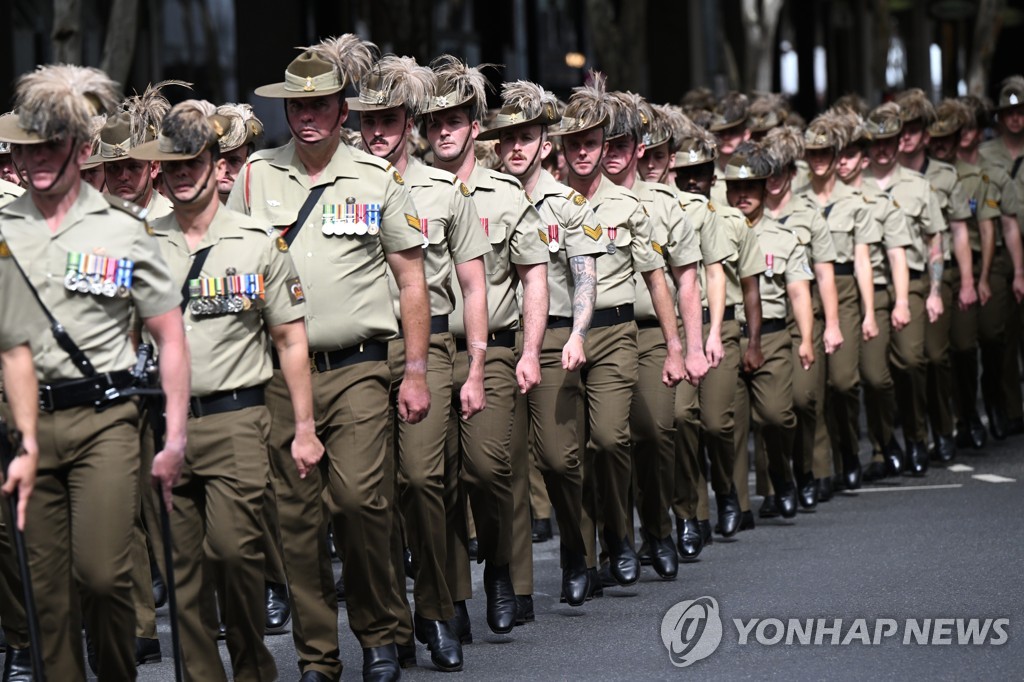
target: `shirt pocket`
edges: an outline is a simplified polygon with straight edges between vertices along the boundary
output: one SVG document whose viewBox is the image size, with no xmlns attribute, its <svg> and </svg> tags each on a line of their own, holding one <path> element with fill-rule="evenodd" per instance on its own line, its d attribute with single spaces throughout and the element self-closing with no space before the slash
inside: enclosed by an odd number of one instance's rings
<svg viewBox="0 0 1024 682">
<path fill-rule="evenodd" d="M 512 230 L 512 226 L 503 221 L 494 220 L 488 222 L 488 231 L 487 236 L 491 246 L 491 252 L 485 256 L 485 263 L 488 274 L 499 274 L 507 268 L 509 244 Z"/>
</svg>

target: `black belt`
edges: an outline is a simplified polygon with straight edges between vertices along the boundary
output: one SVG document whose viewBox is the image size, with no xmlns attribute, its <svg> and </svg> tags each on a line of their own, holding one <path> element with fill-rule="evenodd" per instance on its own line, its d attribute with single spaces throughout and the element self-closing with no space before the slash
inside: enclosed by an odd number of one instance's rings
<svg viewBox="0 0 1024 682">
<path fill-rule="evenodd" d="M 909 272 L 909 280 L 918 280 L 922 278 L 924 273 L 921 271 L 911 269 Z"/>
<path fill-rule="evenodd" d="M 769 319 L 763 319 L 761 326 L 761 336 L 785 330 L 789 327 L 786 318 L 771 318 Z M 744 323 L 742 330 L 744 336 L 748 336 L 748 326 Z"/>
<path fill-rule="evenodd" d="M 845 263 L 833 263 L 834 274 L 837 275 L 854 276 L 854 264 L 850 261 Z"/>
<path fill-rule="evenodd" d="M 560 328 L 567 328 L 572 326 L 573 322 L 573 317 L 548 316 L 547 329 Z"/>
<path fill-rule="evenodd" d="M 430 318 L 430 335 L 445 333 L 449 332 L 449 317 L 446 315 L 435 315 Z M 403 338 L 403 334 L 400 331 L 399 338 Z"/>
<path fill-rule="evenodd" d="M 336 350 L 311 353 L 309 358 L 310 372 L 324 372 L 368 361 L 386 361 L 388 356 L 388 347 L 386 343 L 375 340 L 368 340 L 358 345 Z M 280 369 L 279 357 L 276 352 L 272 350 L 272 362 L 274 369 Z"/>
<path fill-rule="evenodd" d="M 516 332 L 513 330 L 502 330 L 504 331 L 493 332 L 488 335 L 488 346 L 502 347 L 507 348 L 514 348 L 516 340 Z M 464 352 L 468 350 L 467 341 L 465 338 L 455 337 L 455 343 L 457 352 Z"/>
<path fill-rule="evenodd" d="M 651 320 L 637 320 L 636 322 L 638 329 L 660 329 L 660 322 L 656 319 Z"/>
<path fill-rule="evenodd" d="M 888 284 L 874 284 L 874 289 L 876 293 L 879 292 L 887 291 L 888 289 Z"/>
<path fill-rule="evenodd" d="M 726 305 L 723 315 L 723 321 L 730 321 L 735 319 L 735 306 Z M 703 324 L 710 324 L 711 320 L 711 314 L 709 308 L 702 308 L 702 320 Z"/>
<path fill-rule="evenodd" d="M 39 409 L 45 412 L 50 412 L 88 405 L 98 407 L 111 404 L 121 398 L 121 391 L 132 385 L 134 381 L 130 371 L 116 371 L 97 375 L 93 377 L 63 381 L 53 384 L 39 385 Z"/>
<path fill-rule="evenodd" d="M 264 386 L 259 386 L 211 394 L 203 397 L 191 397 L 189 401 L 189 409 L 190 417 L 196 418 L 234 411 L 256 406 L 265 405 Z"/>
<path fill-rule="evenodd" d="M 609 308 L 598 309 L 594 311 L 591 323 L 591 329 L 611 326 L 635 320 L 633 303 Z"/>
</svg>

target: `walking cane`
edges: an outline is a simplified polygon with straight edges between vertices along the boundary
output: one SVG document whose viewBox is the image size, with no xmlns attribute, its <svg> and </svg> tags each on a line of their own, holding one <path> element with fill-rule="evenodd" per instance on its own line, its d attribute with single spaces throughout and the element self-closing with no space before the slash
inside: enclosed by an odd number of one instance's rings
<svg viewBox="0 0 1024 682">
<path fill-rule="evenodd" d="M 24 607 L 28 624 L 33 675 L 35 682 L 45 682 L 46 678 L 42 654 L 42 641 L 35 603 L 23 531 L 17 527 L 18 492 L 16 488 L 7 499 L 12 522 L 11 528 L 23 590 Z M 20 432 L 9 429 L 6 422 L 0 422 L 0 459 L 6 479 L 9 466 L 21 448 Z M 7 655 L 11 655 L 9 648 Z"/>
</svg>

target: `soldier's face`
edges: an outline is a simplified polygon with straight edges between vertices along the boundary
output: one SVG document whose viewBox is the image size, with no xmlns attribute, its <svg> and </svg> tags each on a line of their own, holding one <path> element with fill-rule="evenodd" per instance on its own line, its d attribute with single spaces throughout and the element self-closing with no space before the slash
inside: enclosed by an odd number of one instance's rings
<svg viewBox="0 0 1024 682">
<path fill-rule="evenodd" d="M 57 139 L 38 144 L 12 146 L 12 156 L 22 172 L 29 189 L 35 194 L 48 197 L 59 197 L 68 193 L 80 180 L 80 168 L 90 156 L 92 147 L 91 143 L 76 143 L 68 139 Z"/>
<path fill-rule="evenodd" d="M 249 154 L 248 145 L 243 146 L 222 154 L 220 158 L 224 161 L 225 169 L 223 176 L 218 179 L 218 192 L 223 195 L 229 194 L 232 190 L 240 170 L 247 160 Z"/>
<path fill-rule="evenodd" d="M 223 159 L 213 161 L 211 152 L 207 151 L 192 159 L 181 161 L 168 161 L 163 164 L 162 180 L 168 197 L 176 207 L 180 204 L 194 204 L 198 206 L 206 206 L 214 197 L 226 170 L 226 164 Z"/>
<path fill-rule="evenodd" d="M 317 97 L 287 99 L 285 106 L 288 123 L 297 142 L 311 145 L 336 138 L 348 114 L 348 106 L 336 94 Z"/>
<path fill-rule="evenodd" d="M 516 177 L 525 177 L 538 167 L 543 159 L 547 158 L 551 150 L 551 143 L 546 138 L 540 125 L 531 125 L 529 126 L 519 126 L 502 132 L 496 146 L 495 151 L 501 159 L 506 172 Z"/>
<path fill-rule="evenodd" d="M 805 156 L 806 161 L 812 174 L 817 177 L 826 177 L 835 170 L 836 155 L 830 147 L 829 149 L 811 149 L 806 151 Z"/>
<path fill-rule="evenodd" d="M 935 138 L 931 138 L 928 147 L 931 154 L 938 159 L 950 163 L 955 162 L 959 143 L 958 134 L 953 134 Z"/>
<path fill-rule="evenodd" d="M 102 164 L 92 168 L 80 170 L 81 179 L 99 191 L 104 191 L 105 181 L 105 173 Z"/>
<path fill-rule="evenodd" d="M 890 166 L 894 163 L 900 147 L 900 136 L 895 136 L 873 142 L 869 147 L 868 154 L 872 163 L 883 168 Z"/>
<path fill-rule="evenodd" d="M 579 133 L 568 135 L 563 138 L 563 151 L 569 172 L 576 176 L 584 178 L 590 177 L 601 169 L 601 160 L 610 145 L 605 141 L 603 130 L 599 128 L 595 128 Z"/>
<path fill-rule="evenodd" d="M 750 131 L 743 126 L 734 126 L 716 134 L 720 156 L 727 157 L 734 153 L 737 147 L 743 142 L 750 138 Z"/>
<path fill-rule="evenodd" d="M 976 126 L 972 127 L 966 127 L 961 129 L 959 145 L 961 149 L 970 150 L 977 146 L 980 143 L 982 135 L 980 128 Z"/>
<path fill-rule="evenodd" d="M 791 165 L 775 173 L 765 181 L 765 189 L 767 194 L 773 197 L 782 197 L 790 190 L 793 178 L 796 171 L 795 166 Z"/>
<path fill-rule="evenodd" d="M 638 142 L 630 135 L 623 135 L 608 142 L 607 150 L 602 161 L 604 172 L 608 175 L 614 177 L 624 173 L 633 172 L 639 160 L 645 153 L 645 148 L 643 144 Z"/>
<path fill-rule="evenodd" d="M 159 172 L 159 164 L 155 162 L 147 162 L 134 159 L 126 159 L 105 163 L 104 168 L 107 191 L 112 194 L 133 203 L 138 203 L 152 187 L 152 183 Z"/>
<path fill-rule="evenodd" d="M 747 217 L 752 219 L 760 214 L 760 210 L 763 204 L 765 189 L 765 180 L 731 180 L 726 182 L 726 194 L 729 204 L 740 211 Z"/>
<path fill-rule="evenodd" d="M 654 183 L 658 183 L 667 182 L 669 167 L 673 155 L 669 152 L 669 145 L 665 143 L 652 148 L 647 148 L 639 163 L 638 167 L 644 180 Z"/>
<path fill-rule="evenodd" d="M 16 170 L 11 154 L 0 154 L 0 179 L 10 182 L 17 185 L 21 185 L 21 179 Z"/>
<path fill-rule="evenodd" d="M 453 109 L 445 110 L 428 116 L 426 129 L 428 142 L 436 158 L 443 162 L 453 162 L 461 158 L 473 143 L 479 133 L 479 125 L 477 121 L 471 121 L 466 107 L 460 107 Z"/>
<path fill-rule="evenodd" d="M 400 106 L 378 111 L 366 111 L 360 112 L 360 129 L 365 148 L 373 155 L 393 162 L 400 154 L 404 147 L 406 136 L 411 132 L 412 124 L 412 118 L 408 116 L 406 108 Z"/>
<path fill-rule="evenodd" d="M 837 173 L 843 182 L 849 182 L 855 179 L 861 173 L 868 163 L 868 159 L 859 145 L 851 145 L 842 150 L 838 156 L 837 165 Z"/>
<path fill-rule="evenodd" d="M 1019 135 L 1024 133 L 1024 107 L 1018 106 L 1000 112 L 998 115 L 999 122 L 1005 131 L 1013 135 Z"/>
<path fill-rule="evenodd" d="M 712 162 L 692 166 L 675 168 L 675 183 L 680 190 L 695 194 L 699 194 L 706 197 L 710 196 L 711 189 L 716 180 Z"/>
<path fill-rule="evenodd" d="M 899 150 L 901 153 L 910 155 L 916 153 L 928 144 L 930 137 L 926 130 L 922 121 L 919 119 L 905 123 L 900 135 Z"/>
</svg>

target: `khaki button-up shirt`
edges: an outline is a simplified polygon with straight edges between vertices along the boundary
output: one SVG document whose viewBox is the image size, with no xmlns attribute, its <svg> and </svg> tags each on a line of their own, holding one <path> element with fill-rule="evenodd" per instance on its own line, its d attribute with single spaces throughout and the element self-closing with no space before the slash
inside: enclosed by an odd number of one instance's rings
<svg viewBox="0 0 1024 682">
<path fill-rule="evenodd" d="M 1002 214 L 1001 203 L 1001 193 L 999 187 L 990 181 L 989 175 L 983 171 L 981 167 L 958 159 L 955 168 L 961 185 L 968 199 L 968 204 L 971 216 L 967 221 L 970 249 L 975 252 L 981 252 L 981 243 L 979 227 L 979 221 L 988 220 L 997 221 Z"/>
<path fill-rule="evenodd" d="M 0 206 L 6 205 L 16 199 L 24 193 L 24 189 L 19 186 L 4 180 L 0 179 Z"/>
<path fill-rule="evenodd" d="M 777 212 L 771 212 L 765 209 L 765 215 L 773 219 L 785 230 L 791 232 L 805 249 L 812 263 L 836 262 L 837 255 L 828 224 L 821 211 L 817 210 L 815 204 L 802 195 L 793 195 L 783 208 Z"/>
<path fill-rule="evenodd" d="M 748 220 L 738 209 L 709 202 L 709 209 L 718 212 L 717 224 L 735 248 L 735 259 L 723 261 L 723 267 L 726 277 L 726 306 L 736 306 L 738 315 L 743 302 L 741 278 L 760 275 L 766 270 L 765 256 Z"/>
<path fill-rule="evenodd" d="M 727 236 L 725 230 L 718 227 L 718 215 L 710 201 L 701 195 L 680 191 L 678 195 L 680 204 L 697 233 L 702 257 L 698 269 L 698 274 L 701 293 L 701 302 L 703 307 L 708 307 L 706 269 L 707 265 L 735 260 L 737 256 L 736 246 Z"/>
<path fill-rule="evenodd" d="M 190 249 L 173 214 L 154 221 L 153 228 L 175 283 L 184 284 L 197 254 L 209 247 L 209 254 L 196 278 L 219 278 L 230 276 L 263 275 L 265 299 L 251 299 L 252 305 L 235 313 L 199 314 L 189 305 L 184 312 L 185 327 L 191 355 L 191 385 L 193 395 L 201 397 L 214 393 L 263 385 L 272 378 L 269 328 L 304 318 L 302 287 L 292 262 L 273 233 L 273 228 L 248 216 L 220 206 L 206 234 L 194 250 Z"/>
<path fill-rule="evenodd" d="M 537 182 L 530 197 L 539 213 L 543 225 L 541 235 L 542 240 L 550 247 L 552 237 L 557 236 L 558 251 L 549 253 L 547 272 L 549 296 L 549 316 L 572 317 L 575 280 L 570 270 L 569 259 L 579 256 L 601 257 L 606 254 L 608 245 L 607 232 L 603 229 L 586 198 L 558 181 L 546 170 L 542 169 Z"/>
<path fill-rule="evenodd" d="M 312 189 L 327 186 L 289 250 L 305 291 L 307 332 L 311 351 L 327 351 L 354 346 L 370 339 L 387 340 L 397 337 L 398 328 L 389 290 L 386 254 L 423 247 L 419 218 L 403 177 L 387 163 L 361 151 L 342 145 L 314 183 L 296 154 L 294 140 L 282 147 L 261 151 L 251 156 L 239 175 L 226 206 L 252 216 L 260 222 L 286 229 L 293 224 Z M 327 225 L 333 216 L 342 216 L 348 204 L 357 208 L 379 206 L 379 223 L 361 234 L 338 234 Z"/>
<path fill-rule="evenodd" d="M 777 222 L 766 216 L 760 219 L 751 229 L 765 255 L 766 267 L 759 279 L 762 311 L 762 319 L 785 319 L 788 313 L 789 303 L 786 285 L 794 282 L 814 280 L 814 276 L 805 249 L 792 233 L 782 228 Z M 737 306 L 737 318 L 745 320 L 743 306 Z"/>
<path fill-rule="evenodd" d="M 903 211 L 907 220 L 911 241 L 906 251 L 908 266 L 911 270 L 925 271 L 929 257 L 929 248 L 926 241 L 933 235 L 949 230 L 939 208 L 939 203 L 927 180 L 919 173 L 896 165 L 890 177 L 887 187 L 883 190 L 868 168 L 864 173 L 864 184 L 892 196 L 897 207 Z"/>
<path fill-rule="evenodd" d="M 835 262 L 840 263 L 853 263 L 855 256 L 855 246 L 859 244 L 876 244 L 882 241 L 882 232 L 880 224 L 874 219 L 873 206 L 861 190 L 837 180 L 826 204 L 821 205 L 810 184 L 805 185 L 801 194 L 811 206 L 817 207 L 822 216 L 826 220 L 836 255 Z"/>
<path fill-rule="evenodd" d="M 180 290 L 171 279 L 168 268 L 150 228 L 132 212 L 142 210 L 129 204 L 123 208 L 120 199 L 106 197 L 83 181 L 79 194 L 56 232 L 52 232 L 28 193 L 0 209 L 0 223 L 6 243 L 0 251 L 0 260 L 8 260 L 13 254 L 50 312 L 66 329 L 69 335 L 99 373 L 128 370 L 134 365 L 135 353 L 129 334 L 134 309 L 142 319 L 163 315 L 180 304 Z M 64 285 L 69 253 L 130 260 L 133 264 L 132 281 L 125 297 L 69 291 Z M 25 325 L 32 331 L 32 346 L 37 376 L 44 383 L 83 378 L 82 374 L 52 336 L 47 319 L 34 300 L 24 297 L 16 301 Z"/>
<path fill-rule="evenodd" d="M 653 249 L 662 256 L 666 264 L 665 271 L 667 284 L 674 300 L 677 292 L 668 266 L 680 267 L 700 262 L 701 258 L 698 235 L 674 191 L 667 186 L 636 180 L 632 190 L 640 199 L 650 218 Z M 635 314 L 637 319 L 652 320 L 657 318 L 650 293 L 640 274 L 634 274 L 636 293 Z"/>
</svg>

